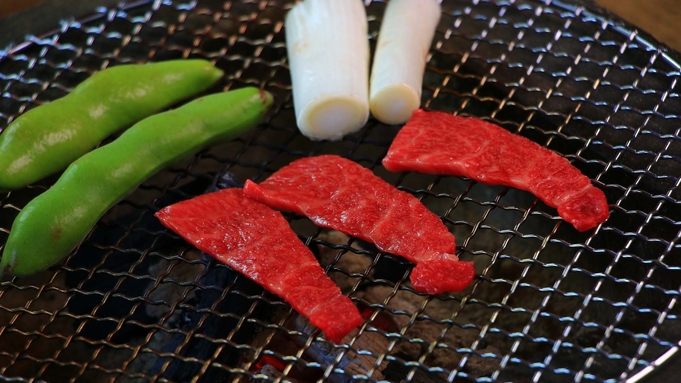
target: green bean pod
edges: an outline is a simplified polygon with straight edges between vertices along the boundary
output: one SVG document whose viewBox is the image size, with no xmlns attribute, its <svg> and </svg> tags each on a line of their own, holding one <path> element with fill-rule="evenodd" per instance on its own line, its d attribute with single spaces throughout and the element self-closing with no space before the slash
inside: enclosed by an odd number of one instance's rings
<svg viewBox="0 0 681 383">
<path fill-rule="evenodd" d="M 52 187 L 26 205 L 15 219 L 0 261 L 0 274 L 5 273 L 21 276 L 29 275 L 44 270 L 66 256 L 78 246 L 96 223 L 110 208 L 133 191 L 146 179 L 169 164 L 196 153 L 206 146 L 235 137 L 260 122 L 272 103 L 272 97 L 269 93 L 253 88 L 244 88 L 197 99 L 177 109 L 152 116 L 136 124 L 111 143 L 94 150 L 72 163 Z"/>
<path fill-rule="evenodd" d="M 122 65 L 105 69 L 85 80 L 66 96 L 28 111 L 7 126 L 0 136 L 0 191 L 16 190 L 62 170 L 79 157 L 95 148 L 98 143 L 111 134 L 129 126 L 177 102 L 206 90 L 222 76 L 223 72 L 207 61 L 197 60 L 172 60 L 158 63 Z"/>
</svg>

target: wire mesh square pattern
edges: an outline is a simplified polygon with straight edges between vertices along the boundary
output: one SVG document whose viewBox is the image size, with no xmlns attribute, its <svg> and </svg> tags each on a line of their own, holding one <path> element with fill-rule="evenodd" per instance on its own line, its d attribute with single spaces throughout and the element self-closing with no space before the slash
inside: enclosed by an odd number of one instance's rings
<svg viewBox="0 0 681 383">
<path fill-rule="evenodd" d="M 110 211 L 66 262 L 30 278 L 4 278 L 0 285 L 0 377 L 9 381 L 88 382 L 348 381 L 481 382 L 635 382 L 675 352 L 681 336 L 678 299 L 681 280 L 679 184 L 681 145 L 677 112 L 680 108 L 678 55 L 588 3 L 526 0 L 443 0 L 443 13 L 428 60 L 422 97 L 425 108 L 484 118 L 561 153 L 605 191 L 611 206 L 611 219 L 595 230 L 580 234 L 532 195 L 510 188 L 486 186 L 462 178 L 386 172 L 380 162 L 399 128 L 371 120 L 364 129 L 337 142 L 312 142 L 300 135 L 295 124 L 286 58 L 283 19 L 293 2 L 200 0 L 191 2 L 143 1 L 102 10 L 0 53 L 0 128 L 29 109 L 62 96 L 96 71 L 115 65 L 191 57 L 208 58 L 226 74 L 209 93 L 251 85 L 267 89 L 275 95 L 275 108 L 263 125 L 236 140 L 215 147 L 156 175 Z M 154 220 L 153 213 L 165 206 L 215 189 L 263 179 L 295 158 L 332 152 L 353 159 L 401 189 L 416 195 L 456 234 L 460 257 L 475 262 L 478 276 L 468 291 L 440 297 L 416 293 L 408 282 L 409 264 L 368 244 L 317 228 L 301 216 L 286 215 L 298 235 L 318 256 L 323 267 L 360 308 L 366 322 L 341 345 L 329 343 L 277 297 L 191 247 Z M 56 181 L 55 176 L 18 191 L 0 195 L 0 245 L 6 241 L 13 220 L 25 204 Z M 366 0 L 372 49 L 385 3 Z"/>
</svg>

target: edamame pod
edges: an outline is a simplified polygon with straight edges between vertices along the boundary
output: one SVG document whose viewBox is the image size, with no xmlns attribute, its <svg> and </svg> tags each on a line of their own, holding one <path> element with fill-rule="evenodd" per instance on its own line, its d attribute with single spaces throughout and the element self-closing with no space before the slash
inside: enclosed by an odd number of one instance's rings
<svg viewBox="0 0 681 383">
<path fill-rule="evenodd" d="M 86 236 L 99 219 L 114 205 L 138 187 L 140 183 L 170 163 L 193 154 L 211 144 L 232 138 L 258 123 L 272 104 L 272 97 L 269 93 L 253 88 L 244 88 L 197 99 L 177 109 L 150 117 L 136 124 L 111 143 L 94 150 L 72 163 L 53 186 L 26 205 L 15 219 L 0 262 L 0 273 L 8 273 L 21 276 L 28 275 L 44 270 L 70 253 Z"/>
<path fill-rule="evenodd" d="M 95 148 L 98 143 L 111 134 L 124 128 L 175 103 L 205 90 L 222 77 L 223 72 L 204 59 L 187 60 L 172 60 L 158 63 L 122 65 L 105 69 L 82 82 L 66 96 L 50 103 L 39 106 L 23 114 L 5 128 L 0 137 L 0 191 L 15 190 L 62 170 L 79 157 Z"/>
</svg>

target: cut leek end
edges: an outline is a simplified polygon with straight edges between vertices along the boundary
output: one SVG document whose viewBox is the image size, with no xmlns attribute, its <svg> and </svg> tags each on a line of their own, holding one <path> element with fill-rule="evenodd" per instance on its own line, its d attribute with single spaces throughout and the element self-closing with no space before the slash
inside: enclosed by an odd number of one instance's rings
<svg viewBox="0 0 681 383">
<path fill-rule="evenodd" d="M 302 133 L 309 138 L 317 140 L 339 140 L 344 136 L 360 129 L 366 124 L 369 114 L 369 108 L 367 104 L 355 97 L 338 95 L 321 97 L 305 105 L 298 118 L 298 126 Z"/>
<path fill-rule="evenodd" d="M 420 105 L 420 96 L 413 88 L 405 84 L 391 84 L 383 88 L 372 94 L 370 101 L 370 108 L 371 112 L 376 119 L 383 123 L 393 125 L 403 124 L 409 120 L 412 114 Z"/>
</svg>

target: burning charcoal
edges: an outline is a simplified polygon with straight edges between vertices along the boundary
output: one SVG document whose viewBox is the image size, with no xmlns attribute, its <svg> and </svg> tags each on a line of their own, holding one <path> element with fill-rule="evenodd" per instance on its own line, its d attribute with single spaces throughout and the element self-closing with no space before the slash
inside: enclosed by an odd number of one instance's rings
<svg viewBox="0 0 681 383">
<path fill-rule="evenodd" d="M 353 273 L 364 274 L 371 264 L 371 259 L 365 255 L 353 253 L 349 251 L 342 255 L 339 261 L 333 265 L 347 273 Z M 329 230 L 324 232 L 318 236 L 319 240 L 335 245 L 346 245 L 350 241 L 350 237 L 338 231 Z M 331 272 L 328 276 L 340 287 L 341 291 L 345 292 L 349 291 L 359 278 L 352 277 L 348 276 L 341 272 Z M 318 244 L 319 256 L 320 262 L 323 267 L 332 263 L 341 250 L 330 247 L 323 244 Z M 362 250 L 356 240 L 351 245 L 352 249 Z"/>
<path fill-rule="evenodd" d="M 31 337 L 22 335 L 16 331 L 35 331 L 59 334 L 72 333 L 75 326 L 75 320 L 69 317 L 61 317 L 53 321 L 50 315 L 38 315 L 34 313 L 11 312 L 0 309 L 0 352 L 12 355 L 24 352 L 28 355 L 54 355 L 64 347 L 64 341 L 52 340 L 31 342 Z M 42 273 L 37 275 L 16 280 L 16 284 L 24 288 L 20 289 L 4 290 L 0 295 L 0 304 L 4 307 L 24 307 L 29 301 L 31 306 L 25 307 L 31 312 L 42 310 L 49 312 L 55 312 L 59 310 L 66 304 L 68 296 L 60 291 L 66 288 L 62 272 L 53 280 L 54 273 Z M 17 376 L 33 376 L 41 368 L 40 364 L 27 360 L 9 367 L 10 371 Z M 34 285 L 40 286 L 48 285 L 43 293 L 39 294 L 37 289 L 28 287 Z M 84 355 L 73 355 L 75 359 Z"/>
<path fill-rule="evenodd" d="M 475 355 L 471 355 L 464 364 L 462 370 L 474 376 L 488 376 L 495 372 L 499 367 L 499 360 L 492 358 L 485 358 Z M 463 355 L 449 348 L 438 348 L 433 351 L 432 355 L 428 359 L 428 363 L 433 366 L 439 366 L 449 370 L 457 368 L 461 361 Z M 445 337 L 444 342 L 452 347 L 470 347 L 478 337 L 472 334 L 467 336 L 460 336 L 454 328 L 451 328 Z M 477 352 L 482 354 L 487 353 L 493 353 L 496 355 L 500 352 L 495 347 L 488 346 L 486 347 L 477 347 Z"/>
<path fill-rule="evenodd" d="M 410 319 L 409 315 L 417 311 L 425 298 L 415 294 L 401 290 L 393 297 L 392 297 L 386 307 L 396 311 L 404 311 L 407 315 L 390 315 L 396 324 L 398 328 L 405 328 L 409 323 Z M 392 292 L 392 287 L 386 286 L 373 286 L 359 294 L 363 299 L 372 304 L 383 304 L 386 298 L 388 298 Z M 404 334 L 411 339 L 414 332 L 429 332 L 426 334 L 420 334 L 415 337 L 427 340 L 439 334 L 440 326 L 431 322 L 427 323 L 417 322 Z M 427 346 L 427 344 L 400 341 L 394 351 L 407 355 L 412 359 L 417 359 L 423 351 L 422 348 Z"/>
<path fill-rule="evenodd" d="M 395 382 L 406 383 L 410 382 L 429 383 L 444 383 L 448 382 L 447 378 L 440 375 L 429 374 L 429 373 L 419 369 L 415 369 L 413 378 L 409 379 L 406 379 L 412 368 L 396 361 L 390 362 L 386 371 L 386 379 L 391 382 Z"/>
<path fill-rule="evenodd" d="M 281 379 L 280 382 L 293 383 L 298 383 L 298 381 L 287 377 L 287 376 L 281 373 L 278 369 L 271 365 L 266 364 L 258 371 L 256 371 L 256 374 L 260 374 L 264 375 L 268 378 L 275 380 L 276 379 Z"/>
<path fill-rule="evenodd" d="M 176 262 L 173 267 L 173 261 L 163 259 L 150 267 L 149 274 L 155 278 L 163 278 L 163 280 L 156 289 L 149 293 L 149 300 L 153 302 L 162 302 L 162 304 L 156 305 L 146 305 L 145 308 L 149 316 L 156 318 L 160 318 L 169 313 L 173 302 L 181 301 L 184 299 L 191 299 L 194 295 L 194 286 L 181 286 L 174 281 L 193 281 L 204 271 L 205 265 L 198 263 Z M 203 257 L 198 250 L 190 250 L 185 254 L 184 258 L 188 260 L 199 260 Z M 180 318 L 180 311 L 176 310 L 166 322 L 169 323 L 177 322 Z"/>
<path fill-rule="evenodd" d="M 214 179 L 210 187 L 205 192 L 213 192 L 218 191 L 224 189 L 235 187 L 242 187 L 243 183 L 238 180 L 235 175 L 229 172 L 225 172 L 217 175 Z"/>
<path fill-rule="evenodd" d="M 273 379 L 285 376 L 281 373 L 286 369 L 288 363 L 272 355 L 261 353 L 259 358 L 255 360 L 254 351 L 256 349 L 273 351 L 285 357 L 294 357 L 298 354 L 300 347 L 291 336 L 284 332 L 268 328 L 261 330 L 250 344 L 252 350 L 246 351 L 241 359 L 241 363 L 240 367 L 255 374 L 263 374 Z M 322 371 L 318 368 L 308 367 L 301 363 L 295 363 L 288 372 L 283 381 L 288 382 L 317 382 L 322 376 Z M 273 316 L 273 322 L 278 323 L 290 310 L 283 309 L 277 309 L 278 313 Z M 257 379 L 251 379 L 251 381 L 257 381 Z"/>
<path fill-rule="evenodd" d="M 252 302 L 248 299 L 230 295 L 229 299 L 220 299 L 224 288 L 231 285 L 233 289 L 249 295 L 262 294 L 262 289 L 254 283 L 240 276 L 234 271 L 226 267 L 211 267 L 207 273 L 202 274 L 198 284 L 215 287 L 208 289 L 197 289 L 191 299 L 186 300 L 181 322 L 178 327 L 179 332 L 172 334 L 169 340 L 159 345 L 158 351 L 165 353 L 174 353 L 185 357 L 206 360 L 213 358 L 217 362 L 229 365 L 235 365 L 241 355 L 241 351 L 227 345 L 222 346 L 216 358 L 215 354 L 219 345 L 213 340 L 224 339 L 234 332 L 230 339 L 239 343 L 250 343 L 256 330 L 252 323 L 246 321 L 240 325 L 238 331 L 234 331 L 238 324 L 238 319 L 248 313 L 249 317 L 269 321 L 270 313 L 264 311 L 264 305 L 259 305 L 249 312 Z M 201 370 L 199 365 L 185 362 L 179 359 L 162 357 L 157 359 L 155 365 L 146 372 L 153 374 L 163 373 L 164 378 L 175 381 L 188 381 Z M 220 369 L 209 369 L 199 382 L 222 381 L 228 373 Z M 201 337 L 194 336 L 187 342 L 186 333 L 201 334 Z M 232 315 L 220 315 L 206 314 L 206 309 L 212 312 L 227 313 Z"/>
<path fill-rule="evenodd" d="M 399 341 L 393 352 L 401 354 L 411 360 L 417 360 L 426 352 L 431 342 L 437 340 L 446 325 L 425 319 L 417 319 L 406 331 L 404 335 L 405 340 Z M 400 311 L 406 313 L 390 315 L 399 328 L 407 327 L 411 319 L 411 314 L 418 311 L 429 297 L 418 295 L 406 290 L 398 290 L 396 294 L 390 299 L 386 306 L 393 311 Z M 478 332 L 473 329 L 463 329 L 453 326 L 447 332 L 442 342 L 447 344 L 454 349 L 470 347 L 478 338 Z M 427 360 L 428 365 L 440 367 L 450 370 L 457 368 L 464 355 L 456 352 L 449 348 L 436 348 Z M 494 372 L 499 364 L 497 359 L 484 359 L 477 356 L 472 356 L 466 361 L 465 370 L 470 373 L 477 376 L 486 376 Z M 426 306 L 422 314 L 434 319 L 449 319 L 457 308 L 450 302 L 433 299 Z M 384 304 L 385 300 L 392 294 L 393 288 L 389 286 L 372 286 L 358 295 L 371 304 Z M 478 347 L 477 351 L 481 353 L 488 352 L 498 353 L 498 349 L 490 344 L 483 348 Z M 419 339 L 419 342 L 410 342 L 406 339 Z M 458 321 L 467 319 L 458 317 Z"/>
<path fill-rule="evenodd" d="M 132 360 L 128 366 L 127 371 L 133 374 L 138 373 L 146 373 L 154 368 L 154 367 L 162 358 L 156 354 L 146 352 L 144 353 L 139 353 L 136 358 Z M 153 350 L 158 350 L 162 349 L 164 345 L 172 341 L 173 334 L 163 331 L 155 331 L 146 347 Z M 141 383 L 147 381 L 143 379 L 128 377 L 124 375 L 119 378 L 115 383 Z"/>
<path fill-rule="evenodd" d="M 342 348 L 337 348 L 326 342 L 314 341 L 305 352 L 306 357 L 324 366 L 334 363 L 336 367 L 346 371 L 345 375 L 332 374 L 327 380 L 332 383 L 348 383 L 353 381 L 349 377 L 354 374 L 361 375 L 367 375 L 370 370 L 375 369 L 370 377 L 376 380 L 384 380 L 382 372 L 388 365 L 386 359 L 376 367 L 377 358 L 371 355 L 361 354 L 351 350 L 347 351 Z M 389 346 L 389 339 L 377 332 L 367 331 L 358 336 L 358 330 L 355 330 L 344 338 L 341 344 L 350 344 L 353 338 L 357 338 L 352 345 L 353 349 L 370 352 L 375 355 L 379 356 L 385 353 Z M 315 328 L 311 326 L 307 320 L 298 315 L 289 326 L 300 332 L 307 334 L 313 333 Z M 294 337 L 299 346 L 304 346 L 307 340 L 301 337 Z M 341 360 L 335 364 L 335 360 L 343 353 Z"/>
<path fill-rule="evenodd" d="M 171 313 L 173 303 L 194 298 L 195 288 L 191 286 L 181 286 L 172 281 L 194 281 L 200 273 L 204 271 L 205 266 L 201 264 L 192 264 L 184 262 L 175 262 L 163 259 L 149 267 L 149 273 L 153 278 L 164 278 L 156 289 L 149 293 L 149 301 L 164 303 L 156 305 L 149 304 L 144 306 L 147 314 L 157 320 L 169 315 L 163 322 L 164 327 L 179 327 L 187 314 L 182 310 L 177 308 Z M 127 370 L 133 373 L 143 373 L 152 369 L 161 357 L 152 353 L 140 353 L 130 364 Z M 165 331 L 155 331 L 146 347 L 155 350 L 160 350 L 173 339 L 173 335 Z M 185 259 L 194 260 L 201 259 L 202 255 L 197 250 L 191 250 L 185 255 Z M 131 383 L 139 380 L 121 377 L 121 382 Z"/>
</svg>

